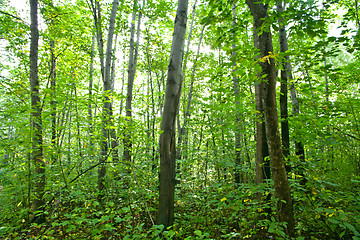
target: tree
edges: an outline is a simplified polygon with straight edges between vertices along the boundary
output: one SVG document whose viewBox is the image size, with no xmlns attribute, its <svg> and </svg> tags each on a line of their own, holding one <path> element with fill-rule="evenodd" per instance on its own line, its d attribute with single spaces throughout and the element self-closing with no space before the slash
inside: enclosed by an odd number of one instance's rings
<svg viewBox="0 0 360 240">
<path fill-rule="evenodd" d="M 172 225 L 174 221 L 174 202 L 175 186 L 176 182 L 175 175 L 176 146 L 175 131 L 176 127 L 175 124 L 176 118 L 179 108 L 179 102 L 181 94 L 182 76 L 182 65 L 186 28 L 187 18 L 188 0 L 178 0 L 178 7 L 175 19 L 174 30 L 170 56 L 165 94 L 163 115 L 161 123 L 161 130 L 163 131 L 160 136 L 159 144 L 160 158 L 160 171 L 159 180 L 160 184 L 159 193 L 159 204 L 157 222 L 159 224 L 163 224 L 165 228 Z"/>
<path fill-rule="evenodd" d="M 105 58 L 105 66 L 104 63 L 102 54 L 103 52 L 103 41 L 102 36 L 100 16 L 100 5 L 97 0 L 95 3 L 97 7 L 93 7 L 95 23 L 97 27 L 97 34 L 98 44 L 102 73 L 103 85 L 104 97 L 102 118 L 102 133 L 100 166 L 98 170 L 98 182 L 99 198 L 100 202 L 103 202 L 104 193 L 103 192 L 105 187 L 106 163 L 108 157 L 109 151 L 109 145 L 111 145 L 111 131 L 113 123 L 112 118 L 113 111 L 112 110 L 112 104 L 111 97 L 113 89 L 113 85 L 111 81 L 111 67 L 112 47 L 113 37 L 115 29 L 115 21 L 118 7 L 119 3 L 119 0 L 114 0 L 112 6 L 109 24 L 107 43 Z"/>
<path fill-rule="evenodd" d="M 277 107 L 276 100 L 276 76 L 275 61 L 273 55 L 272 36 L 267 22 L 269 18 L 267 12 L 268 4 L 257 3 L 255 0 L 247 0 L 246 2 L 253 16 L 254 45 L 260 52 L 258 63 L 261 67 L 261 80 L 260 87 L 263 92 L 262 101 L 264 108 L 264 112 L 266 135 L 268 143 L 271 169 L 274 182 L 275 195 L 278 199 L 277 209 L 278 213 L 279 221 L 287 223 L 286 228 L 286 232 L 289 237 L 295 236 L 295 227 L 292 200 L 288 181 L 284 163 L 284 159 L 281 144 L 278 125 Z"/>
<path fill-rule="evenodd" d="M 288 51 L 288 43 L 284 20 L 284 16 L 280 16 L 278 21 L 279 25 L 279 38 L 280 52 L 286 54 L 283 58 L 282 62 L 281 77 L 281 86 L 280 101 L 281 117 L 282 141 L 282 145 L 284 149 L 284 156 L 289 158 L 290 152 L 290 144 L 289 129 L 287 105 L 288 87 L 288 82 L 292 83 L 289 88 L 290 88 L 291 97 L 293 112 L 294 117 L 299 114 L 299 106 L 292 75 L 292 70 L 289 56 L 285 53 Z M 302 162 L 305 160 L 305 156 L 303 144 L 299 141 L 295 140 L 295 151 L 296 155 L 300 158 Z M 281 14 L 283 14 L 285 7 L 285 1 L 279 1 L 277 4 L 277 11 Z M 305 177 L 303 176 L 302 183 L 305 181 Z M 300 175 L 304 175 L 301 170 Z"/>
<path fill-rule="evenodd" d="M 130 164 L 131 160 L 131 150 L 132 146 L 131 139 L 131 127 L 132 109 L 133 87 L 135 78 L 138 53 L 139 46 L 140 30 L 142 14 L 141 10 L 139 10 L 137 29 L 137 38 L 136 45 L 134 40 L 135 36 L 135 24 L 137 12 L 137 1 L 135 0 L 134 3 L 132 17 L 130 33 L 130 48 L 129 52 L 128 71 L 127 93 L 126 100 L 126 105 L 125 105 L 127 121 L 127 129 L 124 138 L 124 161 Z"/>
<path fill-rule="evenodd" d="M 290 153 L 290 139 L 289 132 L 288 109 L 288 89 L 289 69 L 286 68 L 286 60 L 290 60 L 285 57 L 282 63 L 282 67 L 280 77 L 281 77 L 280 98 L 280 105 L 281 127 L 281 136 L 284 159 L 288 160 Z M 280 17 L 278 21 L 279 27 L 279 34 L 280 52 L 284 52 L 288 50 L 287 47 L 287 42 L 285 43 L 286 33 L 284 23 L 284 19 Z M 281 14 L 284 10 L 283 1 L 277 1 L 277 11 Z M 286 170 L 290 171 L 289 164 L 285 167 L 289 168 Z"/>
<path fill-rule="evenodd" d="M 45 176 L 45 163 L 43 154 L 42 115 L 41 101 L 40 99 L 39 92 L 38 63 L 38 42 L 39 38 L 38 25 L 38 4 L 37 0 L 31 0 L 30 3 L 31 31 L 30 56 L 30 75 L 31 97 L 31 113 L 32 147 L 31 159 L 35 166 L 35 186 L 34 199 L 32 205 L 32 210 L 34 214 L 33 222 L 41 223 L 45 221 L 45 216 L 42 210 L 44 204 Z"/>
</svg>

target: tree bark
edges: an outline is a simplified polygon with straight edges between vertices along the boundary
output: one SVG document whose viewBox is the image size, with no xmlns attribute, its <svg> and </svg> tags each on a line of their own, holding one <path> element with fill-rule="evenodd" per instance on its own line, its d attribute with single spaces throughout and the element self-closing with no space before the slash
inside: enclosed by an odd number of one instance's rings
<svg viewBox="0 0 360 240">
<path fill-rule="evenodd" d="M 289 133 L 288 110 L 288 87 L 289 69 L 287 69 L 286 62 L 290 58 L 287 56 L 283 58 L 282 64 L 281 75 L 280 98 L 280 105 L 281 127 L 281 132 L 283 152 L 285 159 L 289 158 L 290 152 L 290 140 Z M 286 39 L 287 39 L 283 17 L 280 17 L 278 21 L 279 27 L 279 34 L 280 52 L 284 52 L 288 50 L 288 47 Z M 284 10 L 283 4 L 285 4 L 283 0 L 277 1 L 277 10 L 281 15 Z M 288 163 L 286 166 L 288 173 L 291 169 Z"/>
<path fill-rule="evenodd" d="M 260 53 L 260 58 L 258 59 L 258 63 L 261 67 L 261 74 L 262 78 L 260 84 L 263 91 L 262 101 L 264 106 L 264 113 L 266 128 L 266 135 L 268 142 L 271 169 L 273 177 L 275 191 L 275 195 L 278 200 L 277 208 L 279 221 L 288 223 L 285 229 L 289 238 L 293 237 L 295 233 L 295 226 L 292 201 L 289 184 L 286 173 L 278 125 L 278 120 L 276 98 L 276 72 L 274 59 L 271 55 L 273 52 L 272 38 L 269 27 L 266 27 L 266 21 L 269 21 L 267 10 L 268 6 L 265 4 L 259 3 L 255 0 L 247 0 L 246 2 L 253 16 L 254 44 L 258 49 Z M 263 27 L 261 32 L 257 31 Z"/>
<path fill-rule="evenodd" d="M 197 64 L 199 55 L 204 31 L 206 26 L 204 25 L 203 24 L 201 31 L 198 44 L 196 56 L 192 67 L 192 72 L 190 85 L 188 93 L 187 101 L 183 122 L 183 124 L 179 132 L 178 140 L 178 144 L 179 146 L 177 150 L 177 155 L 176 159 L 179 161 L 182 159 L 183 151 L 185 151 L 184 159 L 185 158 L 187 157 L 188 135 L 187 127 L 188 123 L 188 119 L 190 118 L 191 112 L 190 113 L 193 92 L 193 88 L 195 80 L 195 73 L 197 69 Z M 184 144 L 183 142 L 184 139 Z"/>
<path fill-rule="evenodd" d="M 55 164 L 57 157 L 57 151 L 58 145 L 56 120 L 57 114 L 56 115 L 57 110 L 56 95 L 56 61 L 54 52 L 55 50 L 55 41 L 51 39 L 50 44 L 51 57 L 50 66 L 50 77 L 51 83 L 50 81 L 51 91 L 51 98 L 50 102 L 51 110 L 51 160 L 52 164 Z"/>
<path fill-rule="evenodd" d="M 130 36 L 130 48 L 129 52 L 128 73 L 127 94 L 125 107 L 126 113 L 127 127 L 123 141 L 124 145 L 124 162 L 131 162 L 131 150 L 132 146 L 131 139 L 131 130 L 132 106 L 133 86 L 135 78 L 136 69 L 139 43 L 140 33 L 141 20 L 142 14 L 140 10 L 139 12 L 137 28 L 137 39 L 136 46 L 134 42 L 135 34 L 135 23 L 136 17 L 137 1 L 134 2 L 131 25 Z"/>
<path fill-rule="evenodd" d="M 289 56 L 285 54 L 282 64 L 282 68 L 281 75 L 282 83 L 292 82 L 289 87 L 290 91 L 290 95 L 292 103 L 292 111 L 294 116 L 298 115 L 300 111 L 299 110 L 299 106 L 294 86 L 292 74 L 292 70 Z M 286 31 L 283 18 L 279 18 L 279 36 L 280 52 L 285 53 L 288 49 L 288 43 L 287 38 Z M 286 113 L 281 113 L 282 119 L 284 122 L 286 119 L 286 126 L 282 127 L 287 133 L 287 137 L 284 131 L 282 132 L 283 138 L 282 137 L 283 142 L 282 143 L 284 148 L 286 147 L 290 148 L 289 135 L 289 129 L 287 117 L 287 98 L 286 101 Z M 295 153 L 301 161 L 305 161 L 305 153 L 303 145 L 300 141 L 295 141 Z M 285 1 L 282 0 L 277 3 L 277 11 L 281 13 L 285 10 Z M 298 174 L 302 176 L 301 183 L 305 185 L 305 178 L 303 175 L 303 170 L 301 169 Z M 284 155 L 287 153 L 284 149 Z M 288 156 L 290 151 L 287 151 Z M 281 104 L 281 97 L 280 99 L 280 106 Z M 287 88 L 286 90 L 286 96 L 287 94 Z M 283 141 L 286 140 L 286 143 Z"/>
<path fill-rule="evenodd" d="M 177 165 L 177 171 L 181 170 L 180 169 L 180 164 L 184 147 L 183 146 L 183 139 L 186 133 L 186 130 L 184 125 L 186 125 L 186 118 L 187 118 L 186 114 L 186 110 L 184 109 L 184 119 L 183 126 L 181 126 L 180 121 L 180 116 L 179 114 L 177 118 L 178 132 L 178 141 L 177 139 L 178 148 L 176 154 L 176 159 L 178 160 Z M 194 21 L 195 23 L 195 18 L 196 10 L 197 0 L 195 0 L 194 5 L 193 3 L 192 19 L 188 35 L 186 51 L 184 55 L 183 64 L 182 68 L 183 74 L 185 74 L 187 67 L 187 59 L 189 55 L 190 48 L 192 36 Z M 189 91 L 189 95 L 191 91 L 191 96 L 192 94 L 192 86 L 191 84 Z M 184 108 L 186 106 L 185 105 L 186 99 L 184 98 L 183 103 Z M 201 34 L 201 39 L 202 37 L 202 32 Z M 189 96 L 188 94 L 188 98 L 189 100 Z M 188 107 L 190 108 L 189 104 Z M 184 146 L 186 146 L 185 143 Z"/>
<path fill-rule="evenodd" d="M 95 45 L 95 34 L 92 39 L 91 52 L 90 61 L 89 78 L 88 97 L 88 114 L 89 132 L 88 130 L 89 137 L 90 159 L 93 159 L 94 151 L 95 150 L 94 145 L 94 134 L 93 111 L 92 107 L 93 95 L 92 91 L 93 89 L 93 81 L 94 65 Z"/>
<path fill-rule="evenodd" d="M 179 102 L 181 94 L 182 76 L 182 65 L 187 18 L 188 0 L 178 0 L 178 7 L 176 15 L 175 22 L 172 44 L 168 69 L 168 74 L 166 86 L 163 115 L 161 125 L 162 132 L 159 140 L 160 162 L 160 174 L 159 178 L 160 182 L 159 195 L 159 206 L 158 211 L 157 224 L 163 224 L 165 228 L 172 225 L 174 221 L 174 204 L 175 182 L 176 143 L 175 136 L 175 124 L 176 118 L 179 108 Z"/>
<path fill-rule="evenodd" d="M 104 196 L 103 192 L 105 188 L 106 162 L 108 156 L 108 152 L 110 143 L 110 129 L 113 124 L 112 119 L 112 108 L 111 95 L 113 90 L 112 87 L 110 70 L 111 68 L 112 46 L 113 38 L 115 27 L 115 20 L 119 3 L 119 0 L 114 0 L 113 3 L 109 22 L 109 26 L 107 42 L 106 55 L 105 66 L 101 68 L 104 69 L 103 76 L 103 81 L 104 101 L 103 105 L 102 122 L 102 129 L 101 152 L 101 156 L 100 160 L 102 163 L 98 169 L 98 179 L 99 201 L 102 202 Z M 101 56 L 102 50 L 99 50 Z M 102 40 L 98 38 L 100 43 Z M 98 36 L 101 34 L 98 32 Z"/>
<path fill-rule="evenodd" d="M 32 205 L 32 210 L 35 215 L 32 221 L 39 223 L 45 222 L 45 214 L 37 211 L 41 211 L 44 204 L 44 199 L 43 199 L 46 181 L 45 176 L 45 162 L 43 156 L 42 115 L 41 102 L 39 94 L 38 62 L 38 42 L 39 38 L 38 25 L 38 4 L 37 0 L 30 0 L 31 35 L 30 50 L 30 75 L 31 97 L 31 121 L 32 143 L 32 150 L 31 159 L 35 166 L 35 172 L 34 176 L 35 180 L 35 196 Z"/>
<path fill-rule="evenodd" d="M 235 34 L 236 18 L 236 5 L 234 1 L 232 3 L 232 14 L 233 20 L 232 25 L 234 29 L 232 35 L 233 40 L 232 49 L 233 49 L 232 54 L 232 63 L 233 61 L 232 69 L 232 73 L 233 87 L 235 102 L 235 140 L 235 169 L 234 173 L 235 179 L 235 184 L 239 184 L 244 182 L 244 177 L 241 170 L 241 166 L 243 163 L 241 156 L 241 152 L 242 148 L 241 143 L 242 135 L 241 131 L 242 129 L 241 124 L 242 124 L 241 120 L 242 118 L 240 110 L 240 89 L 238 79 L 236 72 L 236 67 L 237 63 L 236 58 L 236 38 Z"/>
</svg>

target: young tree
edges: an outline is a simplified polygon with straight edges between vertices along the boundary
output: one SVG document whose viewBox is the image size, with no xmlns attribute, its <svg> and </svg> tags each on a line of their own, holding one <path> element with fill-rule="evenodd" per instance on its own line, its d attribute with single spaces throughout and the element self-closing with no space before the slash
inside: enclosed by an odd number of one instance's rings
<svg viewBox="0 0 360 240">
<path fill-rule="evenodd" d="M 182 76 L 182 64 L 185 38 L 187 18 L 188 0 L 178 0 L 178 7 L 175 19 L 175 23 L 171 50 L 169 62 L 164 104 L 164 108 L 161 125 L 161 130 L 163 131 L 160 136 L 159 144 L 160 158 L 160 173 L 159 178 L 160 182 L 159 195 L 159 204 L 157 222 L 159 224 L 163 224 L 165 228 L 172 225 L 174 221 L 174 202 L 175 186 L 176 182 L 175 177 L 176 144 L 175 133 L 176 128 L 175 124 L 176 118 L 179 108 L 179 102 L 181 94 Z"/>
<path fill-rule="evenodd" d="M 286 230 L 287 235 L 290 237 L 294 236 L 295 231 L 293 209 L 291 194 L 284 163 L 284 159 L 282 150 L 278 124 L 276 97 L 276 76 L 275 61 L 272 55 L 273 53 L 272 37 L 268 23 L 269 19 L 267 11 L 269 5 L 260 3 L 255 0 L 247 0 L 246 2 L 249 7 L 253 17 L 254 45 L 260 52 L 258 63 L 261 67 L 261 78 L 260 87 L 263 91 L 262 101 L 264 108 L 266 135 L 268 143 L 271 169 L 274 182 L 275 195 L 278 199 L 277 209 L 278 213 L 279 221 L 287 223 Z"/>
<path fill-rule="evenodd" d="M 103 51 L 103 43 L 100 18 L 100 6 L 99 2 L 95 1 L 97 7 L 93 7 L 96 30 L 97 34 L 98 44 L 103 81 L 104 101 L 103 105 L 102 122 L 102 136 L 101 145 L 101 157 L 99 161 L 103 163 L 99 166 L 98 173 L 98 180 L 99 200 L 102 201 L 103 195 L 102 191 L 104 190 L 105 186 L 104 184 L 106 172 L 106 159 L 109 153 L 109 146 L 111 142 L 110 138 L 111 134 L 110 134 L 112 123 L 112 113 L 113 115 L 112 106 L 111 96 L 113 89 L 113 85 L 111 82 L 111 63 L 112 49 L 113 37 L 115 29 L 115 21 L 119 4 L 119 0 L 114 0 L 112 6 L 109 23 L 107 43 L 105 59 L 105 63 L 102 55 Z"/>
<path fill-rule="evenodd" d="M 138 52 L 139 46 L 140 30 L 142 14 L 141 10 L 139 11 L 137 27 L 137 39 L 136 46 L 134 42 L 135 34 L 135 22 L 137 13 L 136 9 L 138 8 L 136 0 L 134 2 L 132 17 L 130 35 L 130 48 L 129 52 L 128 71 L 128 75 L 127 92 L 125 110 L 126 108 L 127 126 L 127 131 L 124 137 L 124 162 L 131 162 L 131 150 L 132 146 L 131 139 L 131 128 L 132 108 L 133 88 L 135 77 L 137 61 Z"/>
</svg>

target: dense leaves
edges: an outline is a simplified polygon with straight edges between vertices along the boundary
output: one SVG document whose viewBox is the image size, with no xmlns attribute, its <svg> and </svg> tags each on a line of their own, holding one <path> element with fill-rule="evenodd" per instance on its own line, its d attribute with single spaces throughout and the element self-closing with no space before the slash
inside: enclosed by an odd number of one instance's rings
<svg viewBox="0 0 360 240">
<path fill-rule="evenodd" d="M 93 39 L 95 33 L 93 8 L 90 1 L 72 1 L 39 1 L 39 92 L 42 117 L 44 161 L 46 165 L 45 204 L 38 212 L 32 212 L 31 208 L 39 175 L 34 173 L 35 165 L 31 160 L 33 143 L 30 116 L 30 86 L 29 82 L 30 26 L 29 6 L 24 2 L 17 7 L 11 7 L 9 1 L 0 1 L 0 224 L 0 238 L 6 239 L 286 239 L 284 223 L 278 221 L 272 179 L 256 185 L 255 158 L 255 127 L 258 113 L 255 109 L 255 84 L 259 83 L 256 51 L 253 46 L 252 17 L 249 9 L 242 1 L 234 1 L 236 16 L 231 1 L 198 1 L 193 15 L 189 13 L 185 48 L 190 44 L 189 52 L 185 52 L 186 62 L 176 130 L 178 137 L 185 118 L 187 118 L 186 133 L 181 144 L 181 159 L 176 163 L 175 223 L 166 229 L 156 223 L 159 200 L 159 138 L 171 44 L 177 2 L 168 0 L 141 2 L 121 1 L 115 23 L 113 59 L 114 92 L 110 99 L 113 110 L 111 124 L 103 125 L 102 109 L 104 98 L 99 52 Z M 282 60 L 289 56 L 293 77 L 287 83 L 294 88 L 299 104 L 299 113 L 293 115 L 290 92 L 289 97 L 290 155 L 285 161 L 291 168 L 288 175 L 294 208 L 296 239 L 360 239 L 360 104 L 359 1 L 294 1 L 289 2 L 282 13 L 277 12 L 275 1 L 265 1 L 270 18 L 258 31 L 272 31 L 274 52 L 259 61 L 274 60 L 278 71 L 282 69 Z M 138 57 L 133 93 L 132 122 L 129 126 L 125 110 L 131 16 L 133 11 L 143 12 Z M 117 146 L 107 152 L 103 161 L 107 168 L 102 193 L 103 201 L 99 201 L 99 191 L 97 187 L 101 143 L 104 139 L 102 129 L 108 129 L 116 135 L 108 138 L 118 142 Z M 102 36 L 107 36 L 112 1 L 100 1 Z M 283 18 L 287 33 L 289 50 L 280 54 L 278 39 L 278 18 Z M 125 162 L 122 155 L 124 137 L 131 133 L 131 162 Z M 302 142 L 305 150 L 305 160 L 295 153 L 295 142 Z M 199 56 L 196 52 L 203 24 L 205 28 Z M 44 214 L 46 221 L 42 223 L 31 221 L 36 214 Z M 235 147 L 235 134 L 240 128 L 241 148 Z M 234 75 L 238 78 L 239 94 L 235 97 L 233 79 Z M 242 180 L 235 185 L 235 169 L 241 172 Z M 235 166 L 236 152 L 240 152 L 241 166 Z M 187 114 L 189 91 L 193 91 L 191 105 Z M 52 55 L 56 64 L 55 77 L 51 65 Z M 189 43 L 190 23 L 195 20 Z M 190 13 L 195 2 L 191 1 L 188 8 Z"/>
</svg>

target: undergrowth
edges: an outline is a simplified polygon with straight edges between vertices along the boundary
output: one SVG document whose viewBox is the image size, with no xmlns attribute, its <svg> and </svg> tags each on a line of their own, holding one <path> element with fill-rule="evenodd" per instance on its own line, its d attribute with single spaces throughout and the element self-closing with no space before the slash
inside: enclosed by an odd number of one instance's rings
<svg viewBox="0 0 360 240">
<path fill-rule="evenodd" d="M 41 224 L 29 223 L 29 217 L 30 211 L 25 206 L 26 200 L 21 193 L 21 189 L 13 189 L 11 184 L 4 184 L 1 194 L 1 219 L 0 238 L 5 239 L 285 239 L 284 223 L 278 222 L 276 215 L 276 200 L 272 193 L 271 182 L 257 186 L 250 184 L 242 184 L 237 187 L 227 181 L 219 181 L 207 186 L 202 186 L 190 188 L 183 183 L 178 185 L 175 204 L 175 225 L 165 230 L 162 225 L 156 225 L 155 219 L 157 212 L 157 191 L 155 183 L 149 183 L 146 190 L 141 190 L 135 185 L 127 189 L 116 189 L 108 190 L 108 194 L 104 204 L 100 204 L 96 197 L 96 189 L 86 188 L 82 185 L 64 190 L 46 209 L 47 221 Z M 359 191 L 343 188 L 330 180 L 310 179 L 304 187 L 296 180 L 290 180 L 293 192 L 297 239 L 360 239 L 360 198 Z M 360 183 L 354 180 L 355 185 Z"/>
</svg>

